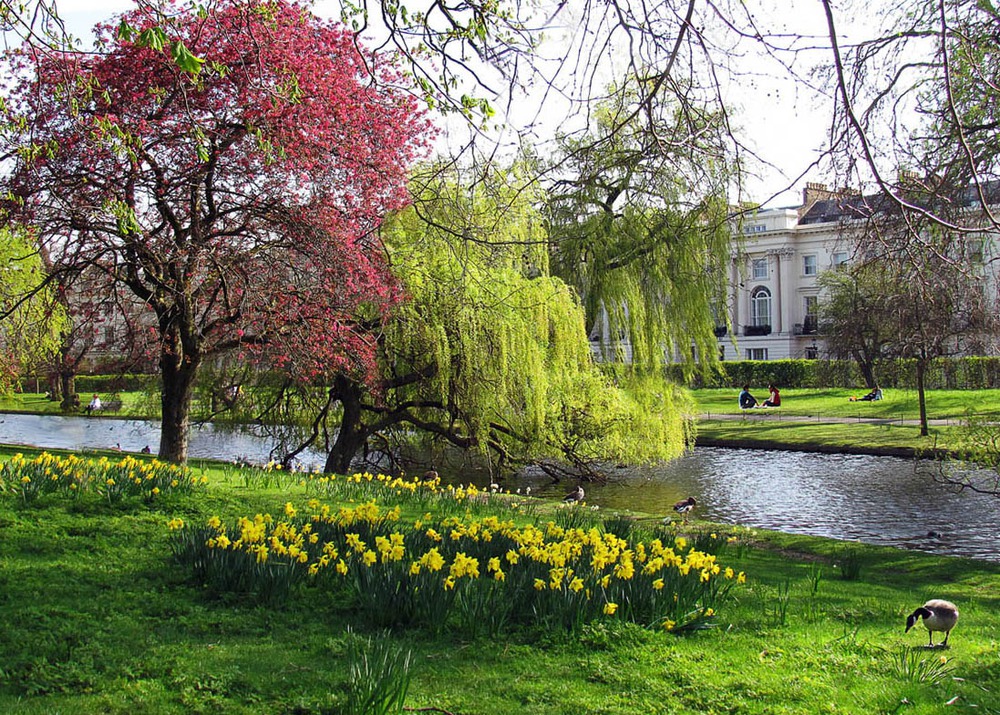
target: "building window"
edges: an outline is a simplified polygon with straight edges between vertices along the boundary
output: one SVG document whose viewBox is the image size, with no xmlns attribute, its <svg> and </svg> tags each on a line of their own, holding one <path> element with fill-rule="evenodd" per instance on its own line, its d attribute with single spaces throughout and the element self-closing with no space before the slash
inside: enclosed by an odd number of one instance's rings
<svg viewBox="0 0 1000 715">
<path fill-rule="evenodd" d="M 818 329 L 819 309 L 818 296 L 804 296 L 804 305 L 805 314 L 803 326 L 805 334 L 815 334 Z"/>
<path fill-rule="evenodd" d="M 817 255 L 805 255 L 803 258 L 803 275 L 809 276 L 817 274 Z"/>
<path fill-rule="evenodd" d="M 752 278 L 756 280 L 766 280 L 768 277 L 768 258 L 761 258 L 759 259 L 753 259 L 752 264 Z"/>
<path fill-rule="evenodd" d="M 771 292 L 765 287 L 757 287 L 751 295 L 751 324 L 754 326 L 770 326 L 771 322 Z"/>
<path fill-rule="evenodd" d="M 848 263 L 849 259 L 849 254 L 846 252 L 834 252 L 832 255 L 832 264 L 833 268 L 838 268 L 844 266 Z"/>
<path fill-rule="evenodd" d="M 747 348 L 745 352 L 747 360 L 767 360 L 767 348 Z"/>
</svg>

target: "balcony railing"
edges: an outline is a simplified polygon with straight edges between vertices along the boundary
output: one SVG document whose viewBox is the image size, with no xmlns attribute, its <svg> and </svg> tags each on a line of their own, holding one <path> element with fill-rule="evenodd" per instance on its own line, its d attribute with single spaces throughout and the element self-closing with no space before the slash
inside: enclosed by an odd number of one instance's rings
<svg viewBox="0 0 1000 715">
<path fill-rule="evenodd" d="M 758 336 L 769 335 L 771 332 L 771 325 L 744 325 L 744 336 Z"/>
<path fill-rule="evenodd" d="M 814 335 L 818 333 L 818 319 L 814 316 L 806 316 L 804 323 L 796 323 L 793 327 L 793 333 L 796 335 Z"/>
</svg>

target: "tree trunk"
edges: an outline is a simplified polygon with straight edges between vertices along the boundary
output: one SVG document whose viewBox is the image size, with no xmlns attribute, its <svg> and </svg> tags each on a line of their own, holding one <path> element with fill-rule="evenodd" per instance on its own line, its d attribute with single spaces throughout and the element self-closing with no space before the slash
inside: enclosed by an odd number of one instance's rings
<svg viewBox="0 0 1000 715">
<path fill-rule="evenodd" d="M 47 383 L 49 399 L 56 401 L 62 402 L 63 398 L 63 392 L 61 379 L 59 373 L 55 371 L 50 371 L 47 376 Z"/>
<path fill-rule="evenodd" d="M 72 407 L 79 406 L 79 400 L 74 398 L 76 393 L 75 386 L 75 372 L 63 370 L 59 373 L 60 388 L 62 397 L 61 407 L 68 410 Z"/>
<path fill-rule="evenodd" d="M 868 362 L 861 362 L 859 365 L 862 375 L 867 387 L 871 390 L 876 388 L 877 384 L 874 374 L 874 367 L 872 363 Z"/>
<path fill-rule="evenodd" d="M 853 351 L 853 356 L 866 385 L 870 390 L 876 388 L 876 383 L 874 375 L 874 361 L 868 359 L 866 355 L 860 351 Z"/>
<path fill-rule="evenodd" d="M 171 350 L 165 347 L 161 354 L 160 364 L 162 381 L 161 396 L 162 422 L 158 457 L 165 461 L 181 464 L 187 462 L 190 428 L 190 411 L 193 398 L 193 389 L 198 368 L 199 360 L 190 356 L 185 356 L 180 349 Z"/>
<path fill-rule="evenodd" d="M 924 358 L 918 358 L 916 362 L 916 379 L 918 394 L 920 435 L 925 437 L 929 435 L 925 396 L 925 389 L 924 385 L 925 379 L 925 362 Z"/>
<path fill-rule="evenodd" d="M 348 379 L 338 376 L 335 380 L 333 390 L 340 400 L 343 412 L 341 424 L 335 442 L 328 455 L 324 468 L 325 473 L 346 474 L 350 472 L 352 462 L 367 440 L 368 433 L 362 420 L 362 390 Z"/>
</svg>

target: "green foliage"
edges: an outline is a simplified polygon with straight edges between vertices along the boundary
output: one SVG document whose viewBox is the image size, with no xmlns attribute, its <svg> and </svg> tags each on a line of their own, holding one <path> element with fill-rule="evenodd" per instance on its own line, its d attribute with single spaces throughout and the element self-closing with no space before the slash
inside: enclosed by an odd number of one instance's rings
<svg viewBox="0 0 1000 715">
<path fill-rule="evenodd" d="M 0 231 L 0 392 L 8 391 L 14 378 L 38 365 L 56 353 L 59 347 L 59 336 L 66 319 L 64 310 L 55 303 L 53 291 L 45 285 L 45 271 L 38 248 L 27 234 L 2 227 Z"/>
<path fill-rule="evenodd" d="M 585 136 L 561 138 L 560 180 L 551 193 L 548 206 L 554 273 L 575 287 L 583 298 L 589 326 L 601 335 L 613 359 L 618 357 L 621 338 L 628 337 L 632 363 L 644 369 L 658 369 L 676 356 L 689 372 L 697 358 L 705 370 L 717 361 L 714 309 L 723 304 L 732 243 L 726 190 L 733 166 L 717 134 L 722 117 L 707 113 L 674 111 L 674 107 L 655 107 L 650 117 L 638 110 L 634 94 L 612 90 L 613 98 L 595 110 L 595 124 Z M 686 142 L 665 146 L 662 136 L 685 135 Z"/>
<path fill-rule="evenodd" d="M 402 712 L 410 682 L 411 653 L 394 644 L 388 633 L 364 639 L 354 634 L 349 634 L 347 655 L 349 671 L 347 706 L 343 715 L 397 715 Z"/>
<path fill-rule="evenodd" d="M 383 371 L 387 378 L 419 374 L 427 377 L 399 387 L 392 397 L 395 404 L 423 404 L 429 407 L 414 410 L 418 419 L 434 424 L 461 422 L 475 447 L 484 452 L 491 448 L 513 461 L 549 459 L 647 461 L 678 456 L 686 446 L 689 432 L 684 394 L 661 378 L 621 372 L 614 384 L 594 366 L 585 329 L 583 312 L 575 293 L 565 282 L 548 274 L 547 237 L 535 205 L 544 198 L 536 190 L 521 187 L 517 168 L 508 173 L 496 172 L 471 188 L 456 179 L 433 178 L 417 193 L 417 207 L 398 216 L 385 231 L 385 240 L 396 272 L 410 297 L 385 330 Z"/>
<path fill-rule="evenodd" d="M 81 394 L 92 393 L 111 394 L 121 392 L 155 392 L 159 385 L 159 375 L 139 374 L 110 374 L 108 375 L 78 375 L 75 379 L 76 390 Z"/>
<path fill-rule="evenodd" d="M 889 662 L 890 671 L 897 677 L 905 681 L 921 683 L 925 682 L 936 684 L 953 677 L 956 667 L 946 657 L 936 654 L 928 655 L 926 649 L 920 648 L 903 648 L 891 654 Z"/>
<path fill-rule="evenodd" d="M 865 562 L 864 550 L 858 546 L 843 546 L 837 556 L 835 566 L 839 569 L 840 577 L 845 580 L 854 581 L 860 578 Z"/>
</svg>

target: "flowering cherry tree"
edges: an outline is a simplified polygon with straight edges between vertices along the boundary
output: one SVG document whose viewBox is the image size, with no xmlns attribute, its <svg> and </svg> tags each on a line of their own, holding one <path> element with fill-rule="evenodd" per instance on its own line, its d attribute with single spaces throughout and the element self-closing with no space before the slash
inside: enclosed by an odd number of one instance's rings
<svg viewBox="0 0 1000 715">
<path fill-rule="evenodd" d="M 193 386 L 200 367 L 226 353 L 267 351 L 270 356 L 295 355 L 296 370 L 374 376 L 374 345 L 369 331 L 399 299 L 399 291 L 386 268 L 375 232 L 384 214 L 406 204 L 405 176 L 408 165 L 424 151 L 429 126 L 390 70 L 372 71 L 379 63 L 359 50 L 349 33 L 287 0 L 223 1 L 198 10 L 179 5 L 164 15 L 139 9 L 98 30 L 99 43 L 94 54 L 35 55 L 29 45 L 6 55 L 8 77 L 0 149 L 8 161 L 0 183 L 10 217 L 35 227 L 52 261 L 54 276 L 87 275 L 88 286 L 117 296 L 139 315 L 162 376 L 160 458 L 181 462 L 186 459 Z M 198 58 L 197 69 L 175 59 L 178 47 Z"/>
</svg>

